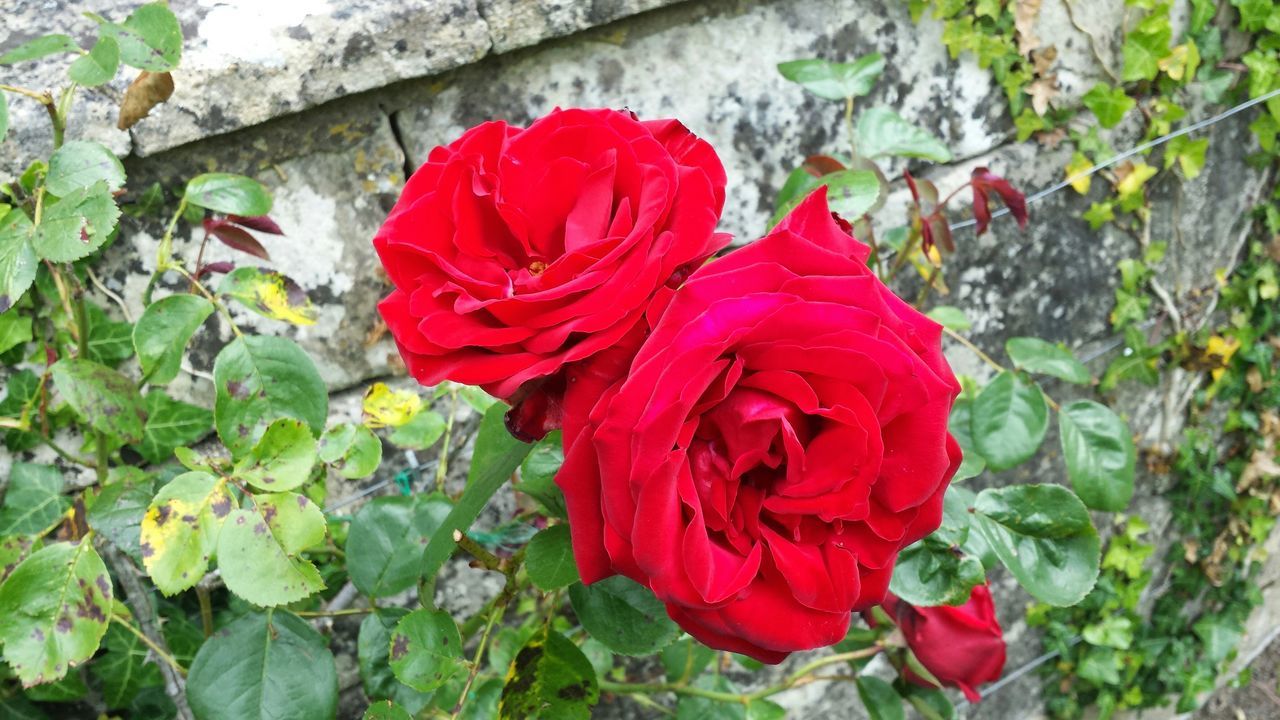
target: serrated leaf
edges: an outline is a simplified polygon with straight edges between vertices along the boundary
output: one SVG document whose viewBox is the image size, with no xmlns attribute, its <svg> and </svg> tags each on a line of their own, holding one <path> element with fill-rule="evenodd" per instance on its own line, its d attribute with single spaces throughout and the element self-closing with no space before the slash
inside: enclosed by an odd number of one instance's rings
<svg viewBox="0 0 1280 720">
<path fill-rule="evenodd" d="M 577 582 L 569 587 L 569 596 L 575 613 L 586 630 L 596 639 L 615 652 L 632 656 L 645 655 L 658 651 L 674 640 L 680 633 L 679 627 L 668 617 L 662 602 L 655 597 L 652 591 L 623 576 L 614 576 L 587 586 Z"/>
<path fill-rule="evenodd" d="M 290 278 L 278 272 L 252 267 L 240 267 L 227 274 L 220 283 L 218 290 L 220 294 L 235 300 L 246 308 L 264 317 L 300 325 L 313 325 L 316 320 L 316 311 L 309 298 L 299 285 Z"/>
<path fill-rule="evenodd" d="M 378 468 L 382 457 L 382 445 L 380 440 L 368 427 L 352 423 L 343 423 L 330 428 L 322 435 L 318 448 L 318 455 L 320 460 L 330 465 L 345 478 L 352 479 L 368 477 Z"/>
<path fill-rule="evenodd" d="M 956 401 L 953 405 L 949 421 L 949 430 L 961 448 L 963 460 L 952 479 L 953 484 L 979 475 L 986 469 L 986 460 L 977 450 L 973 439 L 972 428 L 972 401 L 963 398 Z"/>
<path fill-rule="evenodd" d="M 31 242 L 32 225 L 29 219 L 23 211 L 14 209 L 6 213 L 0 213 L 0 313 L 6 312 L 19 301 L 35 278 L 39 261 Z"/>
<path fill-rule="evenodd" d="M 600 690 L 594 669 L 578 647 L 558 633 L 545 626 L 523 646 L 510 667 L 502 693 L 498 717 L 504 720 L 589 720 L 592 706 L 598 701 Z"/>
<path fill-rule="evenodd" d="M 1001 373 L 979 393 L 970 406 L 972 432 L 976 448 L 983 456 L 991 469 L 997 471 L 1009 469 L 1030 459 L 1042 443 L 1048 428 L 1048 408 L 1042 393 L 1037 386 L 1028 384 L 1012 372 L 1005 371 Z"/>
<path fill-rule="evenodd" d="M 1127 507 L 1134 491 L 1136 451 L 1128 425 L 1111 409 L 1094 401 L 1078 400 L 1062 406 L 1059 416 L 1061 442 L 1068 475 L 1077 494 L 1087 507 L 1098 510 L 1121 512 Z"/>
<path fill-rule="evenodd" d="M 234 473 L 236 477 L 260 489 L 275 492 L 294 489 L 306 482 L 317 459 L 317 444 L 310 428 L 302 421 L 292 418 L 278 418 L 271 423 L 249 453 L 236 464 Z"/>
<path fill-rule="evenodd" d="M 399 427 L 408 423 L 419 415 L 423 407 L 422 398 L 413 390 L 393 390 L 384 383 L 378 382 L 369 387 L 362 400 L 363 423 L 372 428 L 389 427 Z"/>
<path fill-rule="evenodd" d="M 403 706 L 412 713 L 417 713 L 429 703 L 432 697 L 430 693 L 422 693 L 403 684 L 396 677 L 389 664 L 391 637 L 396 625 L 409 611 L 402 607 L 381 608 L 365 617 L 360 626 L 357 645 L 357 660 L 365 696 L 373 700 L 391 700 Z"/>
<path fill-rule="evenodd" d="M 264 186 L 249 177 L 224 173 L 208 173 L 191 178 L 186 187 L 185 196 L 189 204 L 222 213 L 249 216 L 267 215 L 271 211 L 272 203 L 271 196 Z"/>
<path fill-rule="evenodd" d="M 1015 337 L 1006 341 L 1006 351 L 1016 367 L 1034 373 L 1044 374 L 1077 384 L 1088 384 L 1092 377 L 1087 369 L 1075 356 L 1071 351 L 1059 345 L 1055 345 L 1035 337 Z"/>
<path fill-rule="evenodd" d="M 892 110 L 878 106 L 863 111 L 858 120 L 856 134 L 858 152 L 865 157 L 895 156 L 927 159 L 936 162 L 949 162 L 952 157 L 945 144 L 929 132 L 913 125 Z"/>
<path fill-rule="evenodd" d="M 424 546 L 451 510 L 451 504 L 445 496 L 437 494 L 409 497 L 387 497 L 375 498 L 361 507 L 352 520 L 346 544 L 346 559 L 348 572 L 352 581 L 359 590 L 372 597 L 383 597 L 396 594 L 412 587 L 419 577 L 421 557 L 411 549 Z"/>
<path fill-rule="evenodd" d="M 317 436 L 327 419 L 328 391 L 309 356 L 295 343 L 285 338 L 266 336 L 244 336 L 231 341 L 218 355 L 214 365 L 215 395 L 215 424 L 224 445 L 237 457 L 246 454 L 259 439 L 265 425 L 280 417 L 293 417 L 306 422 Z"/>
<path fill-rule="evenodd" d="M 95 653 L 106 630 L 113 597 L 111 581 L 105 566 L 90 542 L 54 543 L 32 554 L 23 561 L 0 587 L 0 642 L 4 646 L 5 659 L 25 687 L 51 682 L 65 676 L 70 668 L 87 660 Z"/>
<path fill-rule="evenodd" d="M 391 668 L 401 683 L 422 692 L 430 692 L 440 687 L 455 674 L 466 670 L 462 657 L 461 638 L 455 621 L 446 611 L 419 609 L 401 618 L 392 634 L 389 658 Z"/>
<path fill-rule="evenodd" d="M 186 346 L 195 332 L 214 310 L 213 304 L 206 299 L 197 295 L 175 294 L 158 300 L 146 308 L 134 327 L 132 337 L 142 371 L 147 382 L 154 384 L 167 384 L 177 376 Z"/>
<path fill-rule="evenodd" d="M 868 713 L 871 720 L 901 720 L 905 717 L 902 699 L 890 684 L 878 678 L 868 675 L 859 675 L 856 680 L 856 685 L 859 696 Z"/>
<path fill-rule="evenodd" d="M 69 500 L 62 497 L 63 481 L 61 473 L 56 467 L 15 461 L 9 471 L 9 486 L 0 509 L 0 536 L 21 535 L 32 535 L 43 532 L 56 522 L 70 504 Z"/>
<path fill-rule="evenodd" d="M 362 720 L 414 720 L 407 710 L 391 701 L 387 700 L 373 702 L 364 714 Z"/>
<path fill-rule="evenodd" d="M 104 182 L 108 190 L 116 190 L 124 186 L 126 179 L 125 169 L 120 161 L 110 149 L 97 142 L 72 140 L 65 143 L 50 156 L 46 187 L 49 193 L 65 198 L 78 190 L 89 188 L 100 181 Z"/>
<path fill-rule="evenodd" d="M 892 592 L 910 604 L 923 607 L 942 605 L 960 605 L 967 601 L 973 588 L 986 580 L 984 567 L 977 558 L 965 555 L 957 555 L 950 547 L 927 538 L 904 549 L 900 554 L 894 568 L 890 586 Z"/>
<path fill-rule="evenodd" d="M 163 391 L 151 390 L 144 399 L 147 418 L 144 428 L 142 441 L 134 447 L 149 462 L 158 464 L 170 459 L 177 448 L 197 442 L 211 432 L 213 421 L 212 413 L 204 408 L 169 398 Z"/>
<path fill-rule="evenodd" d="M 579 578 L 573 554 L 568 525 L 554 525 L 539 531 L 529 542 L 526 552 L 525 563 L 530 579 L 537 587 L 545 592 L 556 590 L 577 582 Z"/>
<path fill-rule="evenodd" d="M 961 332 L 966 331 L 972 327 L 972 324 L 961 309 L 951 306 L 938 306 L 931 309 L 927 314 L 929 318 L 949 329 Z"/>
<path fill-rule="evenodd" d="M 12 536 L 0 538 L 0 584 L 2 584 L 24 559 L 43 545 L 37 536 Z"/>
<path fill-rule="evenodd" d="M 324 518 L 320 511 L 299 513 L 295 518 L 302 526 L 292 529 L 273 526 L 264 515 L 278 506 L 264 502 L 253 509 L 244 508 L 232 511 L 226 520 L 218 537 L 217 548 L 219 570 L 228 589 L 244 600 L 263 607 L 284 605 L 301 600 L 323 589 L 325 585 L 318 571 L 310 561 L 294 556 L 302 550 L 296 544 L 302 540 L 313 540 L 324 535 Z"/>
<path fill-rule="evenodd" d="M 139 7 L 121 24 L 105 23 L 100 28 L 100 34 L 112 37 L 119 43 L 120 57 L 124 63 L 137 68 L 154 72 L 173 70 L 179 63 L 183 41 L 181 28 L 176 17 L 164 2 L 156 2 Z"/>
<path fill-rule="evenodd" d="M 63 34 L 48 34 L 26 42 L 0 56 L 0 65 L 5 65 L 32 60 L 55 54 L 80 52 L 80 47 L 70 36 Z"/>
<path fill-rule="evenodd" d="M 31 243 L 39 257 L 54 262 L 72 262 L 88 256 L 103 246 L 116 226 L 120 213 L 106 181 L 98 180 L 92 184 L 72 191 L 47 207 L 39 225 L 34 227 Z"/>
<path fill-rule="evenodd" d="M 555 476 L 564 462 L 561 432 L 557 430 L 551 433 L 535 444 L 521 465 L 520 480 L 515 486 L 516 490 L 526 494 L 538 501 L 551 516 L 567 519 L 567 510 L 563 494 L 554 481 Z"/>
<path fill-rule="evenodd" d="M 407 422 L 395 428 L 389 436 L 388 441 L 400 448 L 408 450 L 424 450 L 435 444 L 443 435 L 447 427 L 447 423 L 443 416 L 436 412 L 424 409 L 418 412 Z"/>
<path fill-rule="evenodd" d="M 101 85 L 113 79 L 119 66 L 120 58 L 120 50 L 117 41 L 108 34 L 99 37 L 92 49 L 86 54 L 74 61 L 68 69 L 68 77 L 77 84 L 88 87 Z"/>
<path fill-rule="evenodd" d="M 191 667 L 187 680 L 188 699 L 195 716 L 201 720 L 266 720 L 335 718 L 337 712 L 338 682 L 335 662 L 326 640 L 305 621 L 287 612 L 278 611 L 268 614 L 252 613 L 237 620 L 218 632 L 201 647 Z"/>
<path fill-rule="evenodd" d="M 872 53 L 849 63 L 832 62 L 820 59 L 797 60 L 780 63 L 777 68 L 783 77 L 800 85 L 812 94 L 827 100 L 843 100 L 848 97 L 860 97 L 869 93 L 885 68 L 885 61 L 879 53 Z"/>
<path fill-rule="evenodd" d="M 236 504 L 235 498 L 228 492 L 225 481 L 205 472 L 193 471 L 177 476 L 158 491 L 142 520 L 140 538 L 144 566 L 157 588 L 167 595 L 173 595 L 191 587 L 205 575 L 223 526 Z"/>
<path fill-rule="evenodd" d="M 115 370 L 88 360 L 71 358 L 58 361 L 50 369 L 56 389 L 78 415 L 97 430 L 130 443 L 141 442 L 146 416 L 141 398 L 134 383 Z"/>
</svg>

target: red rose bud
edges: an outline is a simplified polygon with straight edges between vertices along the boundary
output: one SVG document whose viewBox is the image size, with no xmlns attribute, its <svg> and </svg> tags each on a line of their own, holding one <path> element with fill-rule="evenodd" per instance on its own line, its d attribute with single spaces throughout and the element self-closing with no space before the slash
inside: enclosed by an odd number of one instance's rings
<svg viewBox="0 0 1280 720">
<path fill-rule="evenodd" d="M 941 327 L 895 296 L 865 265 L 870 251 L 833 221 L 823 187 L 804 200 L 770 235 L 700 267 L 670 298 L 647 337 L 642 333 L 570 369 L 563 403 L 565 462 L 555 480 L 564 492 L 579 575 L 589 584 L 619 572 L 653 590 L 676 622 L 704 644 L 777 664 L 789 653 L 834 644 L 845 637 L 851 613 L 883 602 L 898 551 L 940 526 L 944 492 L 962 457 L 946 429 L 951 406 L 960 388 L 941 350 Z"/>
<path fill-rule="evenodd" d="M 988 228 L 991 217 L 990 206 L 990 193 L 995 192 L 1017 221 L 1020 228 L 1025 228 L 1028 221 L 1025 196 L 1017 190 L 1006 180 L 983 167 L 977 167 L 972 172 L 971 179 L 974 201 L 973 211 L 977 226 L 976 233 L 981 236 Z"/>
<path fill-rule="evenodd" d="M 925 668 L 945 685 L 959 688 L 970 702 L 977 703 L 980 699 L 976 686 L 1000 679 L 1006 657 L 1006 648 L 988 586 L 981 585 L 974 588 L 968 601 L 960 606 L 915 607 L 891 595 L 884 606 L 899 626 L 911 651 Z M 927 687 L 933 686 L 907 669 L 903 676 L 915 684 Z"/>
<path fill-rule="evenodd" d="M 498 121 L 476 126 L 450 145 L 435 148 L 411 178 L 373 243 L 395 289 L 378 306 L 411 375 L 428 386 L 446 379 L 479 386 L 502 399 L 514 398 L 523 384 L 560 373 L 566 365 L 589 358 L 616 344 L 641 322 L 652 299 L 682 267 L 700 262 L 728 243 L 728 237 L 713 232 L 724 203 L 725 172 L 713 149 L 674 120 L 639 122 L 629 111 L 560 109 L 522 129 Z M 535 418 L 537 406 L 558 407 L 558 398 L 540 398 L 512 420 L 529 438 L 555 425 L 554 418 Z"/>
</svg>

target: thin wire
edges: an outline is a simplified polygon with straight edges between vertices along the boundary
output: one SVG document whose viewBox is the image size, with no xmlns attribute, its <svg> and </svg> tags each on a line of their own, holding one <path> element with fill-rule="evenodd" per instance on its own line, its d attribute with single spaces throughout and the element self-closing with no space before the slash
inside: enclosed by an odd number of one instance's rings
<svg viewBox="0 0 1280 720">
<path fill-rule="evenodd" d="M 1035 668 L 1060 655 L 1060 651 L 1055 650 L 1044 654 L 1034 659 L 1005 675 L 999 680 L 983 689 L 980 693 L 981 698 L 989 697 L 1004 687 L 1020 678 Z M 1080 642 L 1081 637 L 1074 637 L 1068 643 L 1068 648 Z"/>
<path fill-rule="evenodd" d="M 1215 124 L 1240 112 L 1280 96 L 1280 87 L 1260 96 L 1244 102 L 1218 114 L 1142 144 L 1110 158 L 1088 170 L 1071 176 L 1067 179 L 1027 197 L 1025 203 L 1030 204 L 1036 202 L 1077 182 L 1127 159 L 1163 144 L 1171 140 L 1197 131 Z M 976 219 L 969 219 L 949 225 L 952 231 L 976 225 Z M 991 217 L 995 218 L 1010 214 L 1006 206 L 991 213 Z"/>
</svg>

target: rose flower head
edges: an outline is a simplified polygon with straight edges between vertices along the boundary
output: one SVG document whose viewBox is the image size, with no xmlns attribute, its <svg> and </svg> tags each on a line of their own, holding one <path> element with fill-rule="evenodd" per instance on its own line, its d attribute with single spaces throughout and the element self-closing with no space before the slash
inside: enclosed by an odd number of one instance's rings
<svg viewBox="0 0 1280 720">
<path fill-rule="evenodd" d="M 959 606 L 915 607 L 890 594 L 883 607 L 899 626 L 909 648 L 924 667 L 944 685 L 961 689 L 970 702 L 977 702 L 981 699 L 976 689 L 978 685 L 1000 679 L 1006 657 L 1006 648 L 989 589 L 985 584 L 974 587 L 967 602 Z M 907 669 L 904 676 L 909 681 L 923 687 L 934 686 Z"/>
<path fill-rule="evenodd" d="M 530 407 L 514 411 L 517 433 L 534 439 L 558 424 L 561 368 L 611 347 L 639 322 L 655 292 L 681 277 L 727 243 L 728 237 L 714 232 L 724 202 L 725 170 L 712 148 L 674 120 L 640 121 L 624 110 L 557 110 L 522 129 L 497 121 L 476 126 L 447 146 L 436 147 L 410 179 L 373 243 L 395 289 L 378 305 L 410 373 L 428 386 L 446 379 L 478 386 L 517 405 L 531 397 Z"/>
<path fill-rule="evenodd" d="M 620 573 L 652 589 L 673 619 L 702 643 L 776 664 L 792 652 L 830 645 L 845 637 L 851 613 L 883 602 L 898 551 L 939 527 L 945 490 L 962 457 L 947 428 L 951 405 L 961 389 L 941 352 L 941 327 L 895 296 L 865 265 L 870 250 L 842 229 L 828 210 L 824 188 L 800 204 L 770 235 L 701 267 L 651 315 L 655 324 L 632 359 L 622 345 L 568 372 L 564 429 L 565 463 L 557 477 L 568 507 L 575 556 L 584 583 Z"/>
</svg>

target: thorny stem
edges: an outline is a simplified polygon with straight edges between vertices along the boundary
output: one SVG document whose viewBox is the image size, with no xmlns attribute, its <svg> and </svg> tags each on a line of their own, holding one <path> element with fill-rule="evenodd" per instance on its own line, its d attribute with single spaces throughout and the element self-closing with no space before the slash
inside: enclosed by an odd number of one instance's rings
<svg viewBox="0 0 1280 720">
<path fill-rule="evenodd" d="M 505 575 L 505 583 L 503 589 L 491 602 L 482 613 L 487 616 L 486 624 L 475 653 L 468 676 L 451 717 L 456 720 L 464 707 L 467 697 L 481 666 L 481 660 L 494 625 L 500 621 L 505 612 L 507 606 L 519 590 L 518 572 L 524 558 L 524 549 L 519 550 L 513 556 L 501 561 L 462 533 L 455 532 L 454 539 L 464 548 L 488 567 L 489 558 L 496 562 L 496 569 Z M 464 627 L 463 632 L 470 635 Z"/>
<path fill-rule="evenodd" d="M 500 621 L 505 612 L 507 602 L 499 602 L 489 614 L 485 627 L 477 646 L 468 675 L 458 700 L 452 711 L 451 718 L 457 719 L 462 710 L 479 671 L 485 650 L 494 625 Z M 507 595 L 505 588 L 500 597 Z"/>
</svg>

